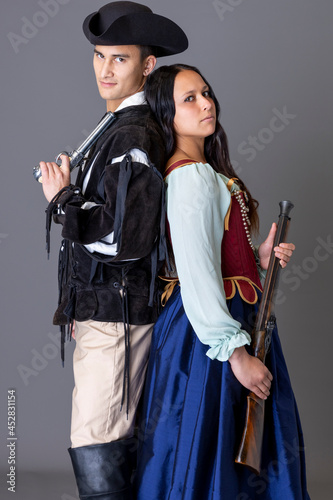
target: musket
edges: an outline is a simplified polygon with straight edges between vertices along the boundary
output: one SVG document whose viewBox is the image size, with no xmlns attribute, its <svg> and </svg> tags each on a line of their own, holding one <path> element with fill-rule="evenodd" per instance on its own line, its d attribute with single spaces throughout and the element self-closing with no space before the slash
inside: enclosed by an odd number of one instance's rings
<svg viewBox="0 0 333 500">
<path fill-rule="evenodd" d="M 257 357 L 264 363 L 271 341 L 271 337 L 276 323 L 276 319 L 273 310 L 273 303 L 274 293 L 277 287 L 278 276 L 280 268 L 279 259 L 275 257 L 274 248 L 282 242 L 285 242 L 290 219 L 289 214 L 294 206 L 290 201 L 280 201 L 280 212 L 278 225 L 271 253 L 263 291 L 254 327 L 251 335 L 252 339 L 251 345 L 253 356 Z M 248 467 L 257 474 L 260 474 L 262 447 L 264 426 L 265 404 L 265 400 L 261 399 L 251 391 L 247 397 L 247 403 L 246 420 L 240 445 L 235 460 L 236 463 L 242 464 Z"/>
<path fill-rule="evenodd" d="M 70 164 L 70 171 L 71 171 L 82 163 L 85 158 L 85 155 L 90 148 L 94 145 L 104 132 L 111 124 L 115 119 L 115 115 L 111 112 L 107 112 L 104 116 L 100 121 L 96 127 L 91 133 L 78 148 L 74 150 L 70 153 L 64 151 L 58 154 L 56 158 L 56 163 L 61 167 L 61 163 L 60 156 L 63 154 L 69 156 Z M 37 181 L 42 182 L 42 177 L 41 170 L 39 164 L 33 168 L 33 176 Z"/>
</svg>

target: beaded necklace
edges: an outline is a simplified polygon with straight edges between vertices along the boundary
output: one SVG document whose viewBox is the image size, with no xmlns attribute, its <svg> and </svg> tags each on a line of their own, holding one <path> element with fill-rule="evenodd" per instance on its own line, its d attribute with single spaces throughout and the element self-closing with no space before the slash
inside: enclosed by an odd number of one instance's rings
<svg viewBox="0 0 333 500">
<path fill-rule="evenodd" d="M 245 230 L 246 236 L 251 248 L 254 250 L 254 246 L 251 237 L 250 228 L 249 230 L 251 223 L 248 215 L 249 209 L 249 208 L 245 202 L 244 199 L 249 200 L 248 199 L 246 192 L 243 192 L 244 198 L 243 199 L 242 192 L 240 191 L 234 191 L 234 195 L 240 206 L 241 214 L 243 223 Z"/>
</svg>

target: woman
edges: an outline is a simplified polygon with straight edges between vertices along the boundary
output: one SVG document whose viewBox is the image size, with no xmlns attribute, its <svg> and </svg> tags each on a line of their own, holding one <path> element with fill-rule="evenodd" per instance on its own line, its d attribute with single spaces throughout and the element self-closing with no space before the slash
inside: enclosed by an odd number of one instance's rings
<svg viewBox="0 0 333 500">
<path fill-rule="evenodd" d="M 179 280 L 155 326 L 143 408 L 144 419 L 139 427 L 140 448 L 137 475 L 137 500 L 307 500 L 302 434 L 295 402 L 277 333 L 273 332 L 271 349 L 266 358 L 266 365 L 249 353 L 250 335 L 262 290 L 258 270 L 262 273 L 267 268 L 276 228 L 274 223 L 266 240 L 256 251 L 251 240 L 251 231 L 258 229 L 257 204 L 241 180 L 237 178 L 230 162 L 226 136 L 218 120 L 219 106 L 211 87 L 196 68 L 183 65 L 161 67 L 151 75 L 146 84 L 146 97 L 165 134 L 169 160 L 166 168 L 167 198 L 167 211 L 170 239 Z M 257 476 L 244 466 L 233 463 L 245 420 L 246 398 L 249 389 L 266 401 L 265 425 L 261 475 Z M 286 266 L 295 248 L 293 244 L 282 243 L 274 249 L 282 267 Z"/>
</svg>

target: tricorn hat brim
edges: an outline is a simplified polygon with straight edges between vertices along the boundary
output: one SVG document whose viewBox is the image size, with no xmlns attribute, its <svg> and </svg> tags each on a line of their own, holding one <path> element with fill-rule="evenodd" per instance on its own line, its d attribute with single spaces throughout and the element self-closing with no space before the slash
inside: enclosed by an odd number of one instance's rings
<svg viewBox="0 0 333 500">
<path fill-rule="evenodd" d="M 156 57 L 166 56 L 180 53 L 187 49 L 188 45 L 188 40 L 182 29 L 175 23 L 167 18 L 148 11 L 131 12 L 117 17 L 117 13 L 112 13 L 109 24 L 100 18 L 103 14 L 105 18 L 105 12 L 97 11 L 88 16 L 84 21 L 83 26 L 83 30 L 85 35 L 90 42 L 95 45 L 146 45 L 154 47 Z M 114 4 L 130 4 L 133 2 L 114 2 Z M 103 8 L 110 6 L 112 9 L 112 3 Z"/>
</svg>

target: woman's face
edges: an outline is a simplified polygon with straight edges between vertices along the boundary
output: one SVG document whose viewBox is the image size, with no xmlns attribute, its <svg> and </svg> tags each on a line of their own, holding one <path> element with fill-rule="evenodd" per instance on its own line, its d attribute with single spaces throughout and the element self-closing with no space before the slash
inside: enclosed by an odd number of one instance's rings
<svg viewBox="0 0 333 500">
<path fill-rule="evenodd" d="M 210 95 L 210 91 L 209 87 L 204 81 L 199 74 L 191 70 L 181 70 L 176 76 L 174 86 L 174 98 L 175 106 L 174 129 L 178 139 L 191 139 L 195 140 L 207 137 L 214 133 L 216 122 L 216 111 L 214 102 Z"/>
</svg>

